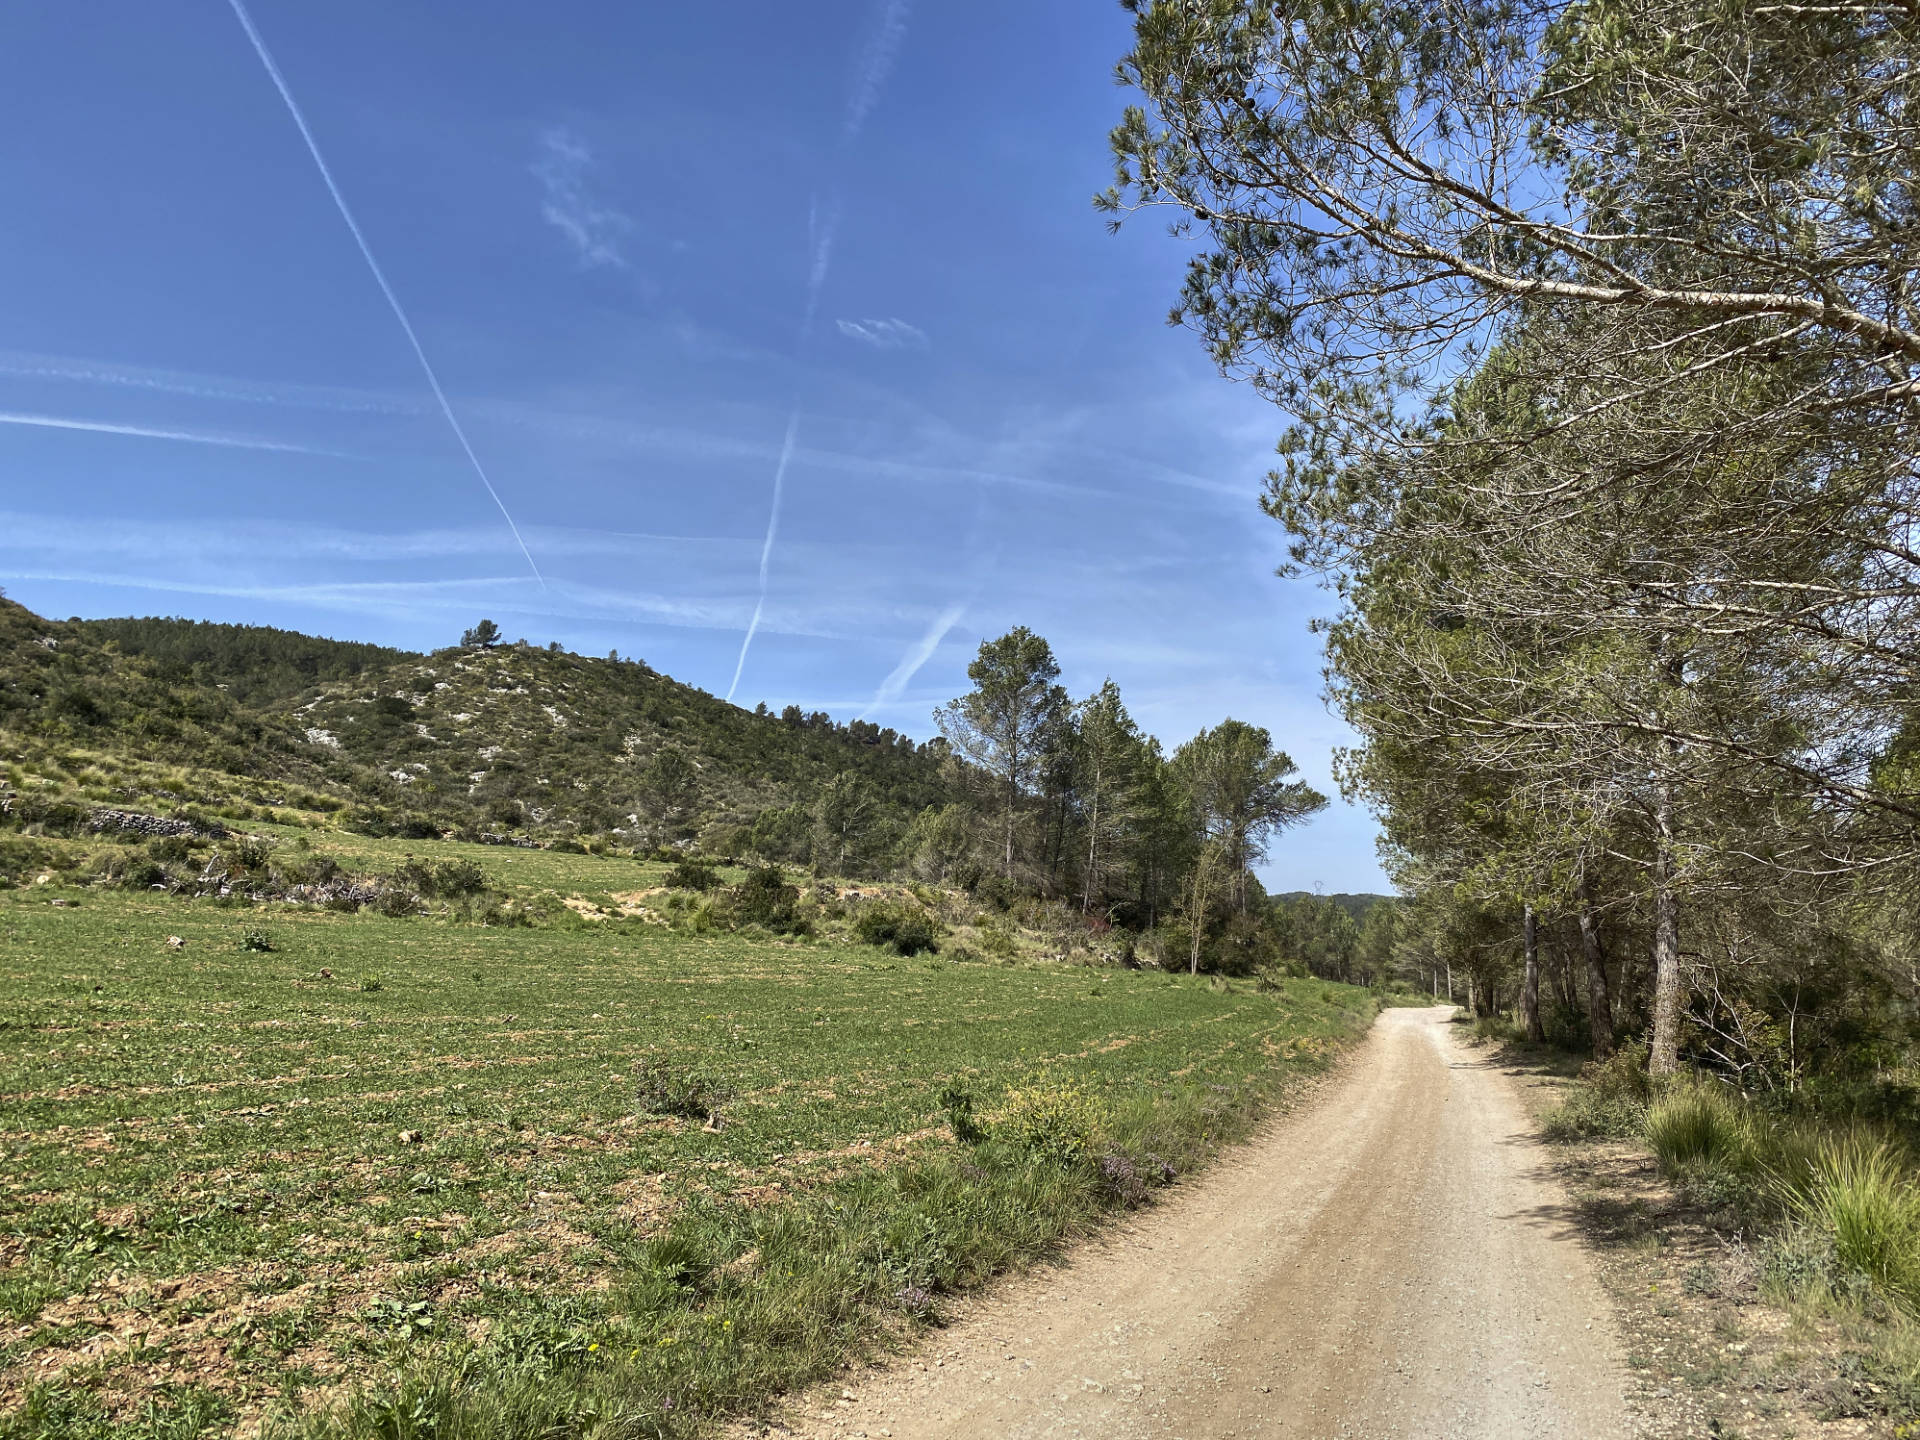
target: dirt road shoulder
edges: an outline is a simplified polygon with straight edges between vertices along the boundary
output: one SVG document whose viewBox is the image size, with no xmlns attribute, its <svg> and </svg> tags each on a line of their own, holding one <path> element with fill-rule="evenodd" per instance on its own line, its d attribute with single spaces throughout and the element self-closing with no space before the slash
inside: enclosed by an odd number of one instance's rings
<svg viewBox="0 0 1920 1440">
<path fill-rule="evenodd" d="M 1061 1268 L 1009 1283 L 905 1358 L 795 1402 L 772 1429 L 812 1437 L 1153 1437 L 1484 1437 L 1488 1440 L 1602 1440 L 1629 1435 L 1623 1369 L 1608 1307 L 1513 1081 L 1488 1056 L 1460 1048 L 1442 1009 L 1386 1011 L 1341 1078 L 1211 1172 Z"/>
</svg>

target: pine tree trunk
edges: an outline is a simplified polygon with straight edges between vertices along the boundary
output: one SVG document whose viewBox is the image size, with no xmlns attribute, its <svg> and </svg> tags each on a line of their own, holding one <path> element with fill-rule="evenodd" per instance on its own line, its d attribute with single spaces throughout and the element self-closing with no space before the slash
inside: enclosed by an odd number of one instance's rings
<svg viewBox="0 0 1920 1440">
<path fill-rule="evenodd" d="M 1587 979 L 1587 1003 L 1593 1058 L 1604 1061 L 1613 1051 L 1613 1022 L 1604 952 L 1598 917 L 1595 912 L 1583 873 L 1579 882 L 1579 925 Z"/>
<path fill-rule="evenodd" d="M 1091 891 L 1094 881 L 1098 837 L 1100 776 L 1096 768 L 1091 807 L 1089 830 L 1089 857 L 1085 885 L 1083 889 L 1083 916 L 1089 912 Z"/>
<path fill-rule="evenodd" d="M 1654 1076 L 1674 1073 L 1678 1068 L 1678 1031 L 1680 1000 L 1680 948 L 1678 899 L 1675 893 L 1671 795 L 1663 782 L 1656 801 L 1653 882 L 1654 933 L 1653 938 L 1654 993 L 1653 998 L 1653 1030 L 1649 1069 Z"/>
<path fill-rule="evenodd" d="M 1529 903 L 1523 910 L 1523 939 L 1525 958 L 1525 976 L 1523 992 L 1523 1011 L 1528 1041 L 1539 1043 L 1544 1041 L 1544 1029 L 1541 1018 L 1539 997 L 1540 981 L 1540 970 L 1536 913 Z"/>
<path fill-rule="evenodd" d="M 1005 807 L 1004 834 L 1004 876 L 1010 883 L 1012 878 L 1014 841 L 1014 812 L 1017 786 L 1010 778 L 1008 786 Z"/>
</svg>

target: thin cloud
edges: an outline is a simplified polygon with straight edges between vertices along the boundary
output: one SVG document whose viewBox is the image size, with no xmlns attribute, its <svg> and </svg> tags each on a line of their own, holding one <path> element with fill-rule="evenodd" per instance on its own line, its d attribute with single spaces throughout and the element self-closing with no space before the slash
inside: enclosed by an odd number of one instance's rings
<svg viewBox="0 0 1920 1440">
<path fill-rule="evenodd" d="M 620 246 L 633 227 L 628 216 L 597 201 L 587 183 L 595 160 L 587 144 L 564 126 L 548 130 L 542 138 L 542 155 L 532 168 L 545 191 L 541 215 L 570 241 L 583 268 L 627 266 Z"/>
<path fill-rule="evenodd" d="M 884 0 L 876 14 L 865 41 L 856 58 L 843 128 L 843 143 L 850 144 L 858 135 L 878 103 L 905 41 L 910 8 L 908 0 Z"/>
<path fill-rule="evenodd" d="M 959 602 L 942 611 L 883 681 L 861 714 L 861 718 L 898 699 L 914 676 L 928 661 L 949 632 L 959 623 L 967 610 L 967 602 Z"/>
<path fill-rule="evenodd" d="M 808 226 L 810 259 L 801 334 L 802 344 L 811 336 L 821 294 L 829 274 L 839 219 L 839 204 L 836 197 L 823 214 L 817 202 L 810 202 Z"/>
<path fill-rule="evenodd" d="M 771 560 L 781 514 L 785 475 L 793 457 L 800 419 L 800 410 L 796 404 L 790 415 L 779 459 L 774 472 L 772 502 L 759 563 L 757 600 L 744 635 L 734 674 L 724 698 L 730 702 L 738 687 L 750 647 L 761 621 L 767 596 Z"/>
<path fill-rule="evenodd" d="M 544 590 L 546 583 L 511 514 L 491 482 L 454 411 L 403 307 L 388 281 L 350 209 L 298 105 L 242 0 L 230 0 L 231 8 L 295 124 L 336 207 L 408 341 L 448 423 L 472 467 L 513 534 L 529 568 Z"/>
<path fill-rule="evenodd" d="M 15 379 L 116 387 L 213 401 L 276 405 L 351 413 L 407 415 L 420 413 L 419 404 L 402 398 L 363 391 L 295 384 L 270 384 L 235 378 L 69 357 L 0 351 L 0 375 Z"/>
<path fill-rule="evenodd" d="M 908 0 L 880 0 L 867 36 L 856 57 L 841 138 L 841 151 L 850 147 L 872 113 L 905 40 L 909 8 Z M 816 201 L 809 208 L 809 241 L 810 261 L 800 338 L 802 348 L 810 337 L 830 268 L 840 213 L 837 193 L 823 212 Z M 779 524 L 783 483 L 801 413 L 797 397 L 775 475 L 772 500 L 760 567 L 758 600 L 744 637 L 727 699 L 736 692 L 766 601 L 769 563 Z"/>
<path fill-rule="evenodd" d="M 843 336 L 882 351 L 929 348 L 929 336 L 919 328 L 899 318 L 836 320 L 836 327 Z"/>
<path fill-rule="evenodd" d="M 204 431 L 174 429 L 17 412 L 0 412 L 0 424 L 158 439 L 220 447 L 287 453 L 326 455 L 347 459 L 342 453 L 268 439 Z"/>
</svg>

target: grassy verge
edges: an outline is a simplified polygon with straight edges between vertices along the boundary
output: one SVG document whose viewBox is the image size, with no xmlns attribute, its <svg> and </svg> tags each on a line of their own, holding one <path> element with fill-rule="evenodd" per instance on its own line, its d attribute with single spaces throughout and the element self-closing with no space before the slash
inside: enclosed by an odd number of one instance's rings
<svg viewBox="0 0 1920 1440">
<path fill-rule="evenodd" d="M 0 1207 L 0 1437 L 189 1437 L 234 1431 L 343 1436 L 681 1436 L 936 1318 L 946 1297 L 1044 1253 L 1235 1139 L 1289 1082 L 1322 1068 L 1374 1013 L 1365 993 L 1301 980 L 1268 989 L 1128 971 L 906 959 L 869 947 L 671 928 L 606 907 L 595 921 L 553 906 L 546 923 L 510 927 L 79 888 L 55 880 L 0 894 L 0 1136 L 9 1156 Z M 653 869 L 625 859 L 426 845 L 470 856 L 523 901 L 530 886 L 616 897 L 660 883 Z"/>
<path fill-rule="evenodd" d="M 1629 1052 L 1573 1081 L 1546 1081 L 1554 1100 L 1540 1108 L 1543 1132 L 1554 1141 L 1584 1229 L 1597 1246 L 1617 1299 L 1644 1410 L 1657 1422 L 1691 1424 L 1721 1435 L 1786 1437 L 1829 1422 L 1858 1422 L 1849 1433 L 1920 1435 L 1920 1174 L 1902 1137 L 1888 1128 L 1832 1120 L 1802 1108 L 1751 1102 L 1717 1080 L 1690 1077 L 1652 1086 Z"/>
</svg>

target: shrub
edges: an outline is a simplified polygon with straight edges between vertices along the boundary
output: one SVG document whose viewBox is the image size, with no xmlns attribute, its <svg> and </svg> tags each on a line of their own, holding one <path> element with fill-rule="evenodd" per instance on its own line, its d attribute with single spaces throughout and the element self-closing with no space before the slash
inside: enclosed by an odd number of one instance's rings
<svg viewBox="0 0 1920 1440">
<path fill-rule="evenodd" d="M 257 928 L 249 928 L 243 934 L 239 947 L 241 951 L 252 953 L 271 953 L 275 948 L 267 931 Z"/>
<path fill-rule="evenodd" d="M 924 952 L 937 953 L 938 948 L 936 931 L 932 919 L 924 913 L 904 904 L 875 903 L 862 909 L 855 923 L 856 936 L 864 943 L 891 947 L 898 955 L 909 956 Z"/>
<path fill-rule="evenodd" d="M 949 1125 L 956 1140 L 965 1144 L 976 1144 L 985 1139 L 987 1133 L 975 1117 L 974 1110 L 975 1099 L 971 1091 L 958 1083 L 950 1082 L 941 1091 L 939 1101 L 947 1116 Z"/>
<path fill-rule="evenodd" d="M 636 1062 L 637 1102 L 643 1112 L 707 1121 L 714 1118 L 720 1106 L 732 1097 L 732 1088 L 703 1067 L 677 1062 L 663 1055 L 650 1055 Z"/>
<path fill-rule="evenodd" d="M 1085 1164 L 1092 1158 L 1100 1114 L 1095 1100 L 1076 1084 L 1059 1078 L 1042 1077 L 1030 1085 L 1008 1092 L 999 1132 L 1026 1153 L 1070 1168 Z"/>
<path fill-rule="evenodd" d="M 378 973 L 368 972 L 360 977 L 357 987 L 359 991 L 366 993 L 375 993 L 384 990 L 384 985 Z"/>
<path fill-rule="evenodd" d="M 1009 929 L 996 925 L 989 925 L 979 928 L 981 949 L 988 955 L 998 959 L 1013 959 L 1020 953 L 1017 939 Z"/>
<path fill-rule="evenodd" d="M 1648 1048 L 1644 1042 L 1633 1042 L 1620 1048 L 1605 1061 L 1590 1062 L 1583 1067 L 1580 1074 L 1581 1083 L 1602 1097 L 1612 1100 L 1628 1100 L 1644 1106 L 1650 1101 L 1652 1094 L 1652 1081 L 1647 1069 Z"/>
<path fill-rule="evenodd" d="M 444 861 L 435 868 L 433 877 L 435 893 L 444 897 L 465 897 L 483 893 L 488 887 L 488 878 L 483 868 L 475 861 L 464 859 Z"/>
<path fill-rule="evenodd" d="M 800 934 L 810 932 L 811 924 L 797 913 L 799 889 L 787 881 L 778 864 L 749 869 L 744 879 L 734 890 L 735 911 L 743 923 L 757 924 L 774 933 Z"/>
<path fill-rule="evenodd" d="M 178 835 L 168 835 L 149 840 L 144 847 L 147 855 L 156 861 L 165 864 L 184 864 L 192 859 L 193 842 L 191 837 Z"/>
<path fill-rule="evenodd" d="M 718 873 L 712 865 L 703 860 L 689 858 L 678 861 L 666 877 L 666 884 L 672 888 L 704 892 L 715 889 L 720 883 Z"/>
<path fill-rule="evenodd" d="M 488 887 L 488 879 L 483 867 L 468 859 L 454 859 L 435 864 L 429 860 L 409 858 L 392 873 L 391 882 L 397 888 L 430 898 L 461 898 L 484 893 Z"/>
<path fill-rule="evenodd" d="M 1670 1174 L 1693 1166 L 1739 1170 L 1753 1159 L 1753 1129 L 1741 1102 L 1713 1083 L 1683 1082 L 1674 1085 L 1648 1109 L 1645 1134 L 1663 1169 Z"/>
<path fill-rule="evenodd" d="M 399 887 L 382 889 L 373 905 L 377 912 L 390 918 L 401 918 L 416 915 L 420 909 L 418 897 L 409 891 Z"/>
<path fill-rule="evenodd" d="M 1910 1311 L 1920 1312 L 1920 1190 L 1899 1155 L 1887 1145 L 1854 1134 L 1829 1142 L 1814 1163 L 1812 1181 L 1795 1206 L 1803 1222 L 1831 1243 L 1834 1258 L 1842 1269 L 1861 1276 L 1890 1301 Z"/>
<path fill-rule="evenodd" d="M 1635 1044 L 1622 1048 L 1605 1062 L 1589 1062 L 1562 1103 L 1544 1117 L 1543 1132 L 1548 1140 L 1565 1143 L 1578 1140 L 1625 1138 L 1642 1133 L 1646 1126 L 1651 1083 L 1645 1068 L 1646 1046 Z"/>
<path fill-rule="evenodd" d="M 1549 1141 L 1564 1143 L 1592 1139 L 1624 1139 L 1640 1134 L 1647 1125 L 1646 1106 L 1607 1096 L 1583 1086 L 1575 1086 L 1561 1103 L 1543 1117 L 1542 1132 Z"/>
<path fill-rule="evenodd" d="M 271 847 L 267 842 L 243 837 L 232 845 L 230 855 L 233 864 L 242 870 L 250 872 L 264 870 L 271 856 Z"/>
<path fill-rule="evenodd" d="M 1003 876 L 989 873 L 979 877 L 975 884 L 966 888 L 980 900 L 1004 913 L 1011 909 L 1020 896 L 1017 888 Z"/>
<path fill-rule="evenodd" d="M 115 883 L 122 888 L 132 890 L 146 890 L 158 885 L 165 885 L 169 879 L 168 873 L 159 863 L 144 857 L 134 857 L 115 867 L 110 873 Z"/>
</svg>

